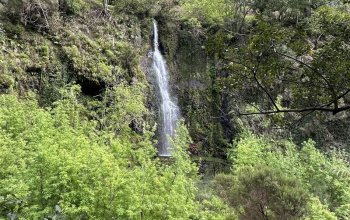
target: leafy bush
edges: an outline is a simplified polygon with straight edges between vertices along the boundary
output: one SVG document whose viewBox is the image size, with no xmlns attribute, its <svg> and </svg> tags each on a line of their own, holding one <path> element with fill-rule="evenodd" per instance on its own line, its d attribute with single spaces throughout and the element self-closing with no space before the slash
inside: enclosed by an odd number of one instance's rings
<svg viewBox="0 0 350 220">
<path fill-rule="evenodd" d="M 308 195 L 306 190 L 298 179 L 283 172 L 283 171 L 266 166 L 256 167 L 245 166 L 236 171 L 236 177 L 234 183 L 233 194 L 236 201 L 234 204 L 239 210 L 243 210 L 240 214 L 240 219 L 299 219 L 304 215 L 306 203 L 308 199 Z"/>
<path fill-rule="evenodd" d="M 15 36 L 20 38 L 24 32 L 25 30 L 25 29 L 22 24 L 13 24 L 9 23 L 5 26 L 4 31 L 5 29 L 6 33 L 12 36 Z"/>
<path fill-rule="evenodd" d="M 307 0 L 253 0 L 252 3 L 252 9 L 256 10 L 263 15 L 267 16 L 274 19 L 280 20 L 284 22 L 295 22 L 311 15 L 311 10 L 315 9 L 328 2 L 324 0 L 315 0 L 311 1 Z"/>
<path fill-rule="evenodd" d="M 84 106 L 78 103 L 77 95 L 79 88 L 75 86 L 62 91 L 62 99 L 58 101 L 53 109 L 49 110 L 41 109 L 31 97 L 20 100 L 14 95 L 0 95 L 0 216 L 4 218 L 9 215 L 16 216 L 20 219 L 66 218 L 71 219 L 139 219 L 141 215 L 143 219 L 189 219 L 190 215 L 197 212 L 198 206 L 194 199 L 195 191 L 194 182 L 196 174 L 196 168 L 190 161 L 184 150 L 189 138 L 181 136 L 187 132 L 180 132 L 174 143 L 177 149 L 172 162 L 167 165 L 159 163 L 155 156 L 156 151 L 150 142 L 151 133 L 146 133 L 138 141 L 121 138 L 116 138 L 113 132 L 103 132 L 95 130 L 95 122 L 86 120 L 84 116 Z"/>
<path fill-rule="evenodd" d="M 208 22 L 210 23 L 218 21 L 222 21 L 228 12 L 228 11 L 225 10 L 228 9 L 228 2 L 224 0 L 213 1 L 207 0 L 183 0 L 182 3 L 183 11 L 185 18 L 192 20 L 195 18 L 201 21 L 202 22 Z"/>
<path fill-rule="evenodd" d="M 11 89 L 14 85 L 14 81 L 13 77 L 10 76 L 6 74 L 2 74 L 1 76 L 0 74 L 0 93 L 2 93 L 10 91 Z"/>
<path fill-rule="evenodd" d="M 308 204 L 308 215 L 306 218 L 306 220 L 336 220 L 338 219 L 335 214 L 329 211 L 327 207 L 320 202 L 318 198 L 311 198 Z"/>
<path fill-rule="evenodd" d="M 74 15 L 79 14 L 84 11 L 88 9 L 89 9 L 91 1 L 81 0 L 60 0 L 59 8 L 60 10 L 68 15 Z"/>
<path fill-rule="evenodd" d="M 328 157 L 315 148 L 315 143 L 312 141 L 305 142 L 302 146 L 300 150 L 290 141 L 275 141 L 264 138 L 259 138 L 247 132 L 236 142 L 234 150 L 231 153 L 230 157 L 233 162 L 233 170 L 231 174 L 227 176 L 218 176 L 216 180 L 218 195 L 230 204 L 234 206 L 239 213 L 242 219 L 264 218 L 264 216 L 273 219 L 298 219 L 302 218 L 311 219 L 321 219 L 320 216 L 324 219 L 345 219 L 348 214 L 345 210 L 350 205 L 350 169 L 349 165 L 346 161 L 346 154 L 342 152 L 330 152 Z M 229 181 L 233 182 L 230 184 L 226 183 Z"/>
<path fill-rule="evenodd" d="M 124 0 L 120 1 L 115 1 L 113 4 L 115 5 L 115 9 L 118 11 L 122 11 L 129 14 L 141 15 L 145 15 L 146 14 L 157 4 L 160 4 L 153 0 Z"/>
</svg>

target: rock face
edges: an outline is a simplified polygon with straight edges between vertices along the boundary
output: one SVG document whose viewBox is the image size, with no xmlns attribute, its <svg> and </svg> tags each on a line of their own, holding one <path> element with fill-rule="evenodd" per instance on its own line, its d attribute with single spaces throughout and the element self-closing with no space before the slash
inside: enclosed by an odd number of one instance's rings
<svg viewBox="0 0 350 220">
<path fill-rule="evenodd" d="M 222 111 L 227 105 L 228 100 L 225 95 L 216 90 L 215 85 L 216 77 L 222 74 L 216 71 L 216 59 L 208 55 L 204 45 L 204 37 L 192 34 L 190 28 L 183 24 L 173 23 L 169 22 L 168 24 L 161 24 L 160 28 L 161 44 L 165 54 L 169 65 L 171 76 L 170 78 L 173 89 L 177 96 L 181 112 L 181 116 L 185 118 L 185 121 L 192 138 L 200 152 L 208 153 L 218 156 L 225 156 L 225 149 L 232 138 L 230 119 L 228 119 Z"/>
</svg>

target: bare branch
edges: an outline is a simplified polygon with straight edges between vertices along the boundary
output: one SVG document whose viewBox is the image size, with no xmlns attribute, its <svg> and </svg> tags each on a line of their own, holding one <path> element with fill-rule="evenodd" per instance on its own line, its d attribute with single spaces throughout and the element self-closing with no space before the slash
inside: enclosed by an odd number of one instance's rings
<svg viewBox="0 0 350 220">
<path fill-rule="evenodd" d="M 278 112 L 279 108 L 275 102 L 272 96 L 269 92 L 261 83 L 258 79 L 256 75 L 256 72 L 254 72 L 254 79 L 257 83 L 258 85 L 268 97 L 273 105 Z"/>
<path fill-rule="evenodd" d="M 350 105 L 346 105 L 341 107 L 338 107 L 336 104 L 333 109 L 328 107 L 335 103 L 335 100 L 332 100 L 332 101 L 326 104 L 314 107 L 310 107 L 297 109 L 280 109 L 267 111 L 263 111 L 250 113 L 239 113 L 239 115 L 266 115 L 270 114 L 287 113 L 293 113 L 312 112 L 317 111 L 330 112 L 334 114 L 334 115 L 340 112 L 345 111 L 350 109 Z M 335 98 L 338 100 L 344 97 L 349 93 L 350 93 L 350 89 L 349 89 L 337 97 Z"/>
<path fill-rule="evenodd" d="M 350 109 L 350 105 L 349 105 L 338 108 L 334 108 L 316 107 L 312 107 L 300 109 L 282 109 L 274 111 L 267 111 L 248 113 L 239 113 L 239 115 L 266 115 L 270 114 L 287 113 L 299 113 L 313 111 L 319 111 L 330 112 L 334 114 L 336 114 L 340 112 L 345 111 Z"/>
</svg>

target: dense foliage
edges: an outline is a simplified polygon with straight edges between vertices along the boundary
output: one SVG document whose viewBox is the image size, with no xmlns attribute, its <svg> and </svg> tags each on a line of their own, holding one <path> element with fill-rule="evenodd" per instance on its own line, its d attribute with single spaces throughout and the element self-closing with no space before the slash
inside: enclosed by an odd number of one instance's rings
<svg viewBox="0 0 350 220">
<path fill-rule="evenodd" d="M 298 144 L 312 137 L 320 148 L 328 147 L 333 144 L 344 148 L 348 146 L 350 95 L 350 78 L 348 69 L 349 49 L 348 28 L 349 3 L 345 1 L 281 1 L 237 0 L 233 1 L 219 1 L 215 4 L 203 4 L 207 1 L 182 1 L 184 8 L 189 7 L 181 17 L 191 31 L 191 37 L 196 39 L 207 56 L 190 62 L 194 65 L 206 64 L 206 77 L 196 75 L 200 68 L 188 68 L 186 74 L 192 74 L 187 80 L 191 81 L 207 82 L 200 89 L 209 94 L 203 95 L 209 101 L 202 101 L 196 109 L 190 111 L 186 117 L 199 120 L 197 116 L 210 109 L 208 114 L 213 116 L 205 121 L 213 125 L 215 131 L 206 128 L 205 123 L 193 126 L 194 134 L 203 133 L 203 129 L 207 129 L 205 135 L 214 138 L 208 140 L 201 138 L 209 147 L 213 141 L 222 148 L 227 148 L 241 126 L 240 121 L 257 133 L 262 132 L 285 138 L 293 138 Z M 199 89 L 195 88 L 189 97 L 193 102 L 202 97 L 196 93 Z M 204 17 L 205 11 L 212 12 Z"/>
<path fill-rule="evenodd" d="M 275 141 L 264 138 L 257 137 L 248 132 L 243 134 L 235 144 L 230 157 L 233 163 L 232 174 L 220 175 L 216 177 L 217 189 L 218 193 L 230 204 L 235 207 L 241 219 L 347 219 L 350 214 L 348 209 L 350 202 L 350 168 L 347 162 L 348 158 L 344 152 L 334 151 L 327 155 L 325 155 L 315 148 L 315 143 L 311 141 L 303 143 L 300 149 L 289 141 Z"/>
<path fill-rule="evenodd" d="M 196 169 L 182 149 L 188 143 L 186 130 L 180 130 L 179 137 L 175 139 L 176 152 L 170 164 L 161 164 L 159 159 L 155 159 L 155 149 L 150 141 L 147 133 L 136 144 L 122 138 L 116 138 L 114 133 L 96 131 L 94 122 L 84 119 L 82 106 L 76 103 L 75 96 L 66 97 L 55 104 L 55 108 L 47 110 L 39 108 L 33 98 L 29 97 L 24 100 L 19 100 L 15 95 L 2 95 L 0 103 L 1 113 L 0 148 L 1 146 L 0 210 L 3 217 L 9 214 L 21 219 L 65 218 L 72 219 L 109 219 L 113 218 L 122 219 L 187 219 L 195 214 L 197 205 L 194 199 L 195 193 L 194 181 L 196 177 Z"/>
<path fill-rule="evenodd" d="M 349 1 L 303 0 L 0 0 L 0 219 L 181 219 L 204 220 L 265 219 L 350 220 L 350 169 L 349 160 L 350 106 L 350 6 Z M 172 141 L 172 158 L 157 157 L 158 101 L 151 66 L 152 19 L 158 20 L 160 49 L 167 61 L 170 72 L 171 92 L 177 96 L 183 118 Z"/>
</svg>

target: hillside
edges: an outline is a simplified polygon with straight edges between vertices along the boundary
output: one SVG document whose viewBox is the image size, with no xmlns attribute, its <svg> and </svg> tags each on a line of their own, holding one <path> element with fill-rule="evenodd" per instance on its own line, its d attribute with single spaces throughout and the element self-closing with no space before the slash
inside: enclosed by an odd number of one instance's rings
<svg viewBox="0 0 350 220">
<path fill-rule="evenodd" d="M 0 219 L 201 219 L 205 220 L 236 219 L 298 219 L 313 220 L 350 219 L 350 62 L 350 4 L 346 1 L 304 0 L 27 0 L 0 0 Z"/>
</svg>

